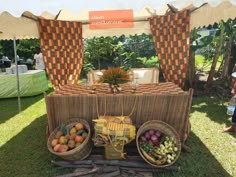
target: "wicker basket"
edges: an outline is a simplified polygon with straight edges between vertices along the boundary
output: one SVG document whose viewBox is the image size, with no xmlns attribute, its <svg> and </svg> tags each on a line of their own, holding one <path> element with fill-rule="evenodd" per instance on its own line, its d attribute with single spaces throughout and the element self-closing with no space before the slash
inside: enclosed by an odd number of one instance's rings
<svg viewBox="0 0 236 177">
<path fill-rule="evenodd" d="M 114 148 L 111 144 L 107 144 L 109 145 L 104 146 L 105 150 L 105 155 L 104 153 L 105 159 L 111 160 L 115 160 L 124 159 L 124 145 L 118 145 Z"/>
<path fill-rule="evenodd" d="M 157 120 L 150 120 L 152 121 L 145 122 L 139 129 L 136 136 L 136 143 L 138 151 L 142 158 L 149 164 L 153 166 L 161 168 L 170 166 L 174 164 L 176 162 L 180 155 L 181 151 L 181 143 L 180 138 L 178 134 L 174 128 L 168 124 L 164 122 Z M 141 135 L 146 131 L 151 129 L 157 130 L 159 131 L 163 134 L 167 136 L 172 137 L 175 139 L 178 150 L 177 151 L 175 159 L 170 163 L 169 164 L 159 165 L 154 164 L 147 160 L 144 156 L 139 147 L 139 142 L 138 142 L 140 135 Z"/>
<path fill-rule="evenodd" d="M 105 119 L 106 121 L 98 126 L 99 125 L 96 125 L 98 121 L 94 121 L 96 122 L 95 127 L 95 134 L 102 134 L 106 136 L 109 137 L 109 135 L 115 136 L 116 139 L 119 136 L 129 137 L 127 141 L 121 140 L 118 144 L 117 140 L 112 142 L 108 137 L 109 140 L 109 141 L 101 145 L 99 143 L 95 143 L 95 146 L 98 147 L 104 146 L 104 148 L 105 154 L 104 152 L 105 159 L 110 159 L 108 160 L 117 159 L 124 159 L 125 152 L 124 151 L 124 145 L 131 142 L 135 138 L 136 130 L 135 126 L 132 125 L 132 121 L 130 117 L 126 116 L 99 116 L 98 120 L 99 119 Z M 114 128 L 117 125 L 121 125 L 123 124 L 128 125 L 128 127 L 124 127 L 120 129 L 118 127 L 118 130 Z M 98 141 L 97 140 L 96 136 L 94 136 L 94 142 Z M 108 126 L 112 124 L 113 124 L 113 128 L 112 128 Z M 121 122 L 122 118 L 124 118 L 124 123 Z"/>
<path fill-rule="evenodd" d="M 88 131 L 88 135 L 85 139 L 81 145 L 71 150 L 61 153 L 53 151 L 53 150 L 50 144 L 53 138 L 55 137 L 56 133 L 60 128 L 61 127 L 57 127 L 50 135 L 48 139 L 47 144 L 48 149 L 51 153 L 60 157 L 66 160 L 82 160 L 89 156 L 92 150 L 93 144 L 91 138 L 91 130 L 89 125 L 86 120 L 80 119 L 72 119 L 74 120 L 70 120 L 70 122 L 67 122 L 66 128 L 72 128 L 75 124 L 79 122 L 82 123 L 87 130 Z"/>
</svg>

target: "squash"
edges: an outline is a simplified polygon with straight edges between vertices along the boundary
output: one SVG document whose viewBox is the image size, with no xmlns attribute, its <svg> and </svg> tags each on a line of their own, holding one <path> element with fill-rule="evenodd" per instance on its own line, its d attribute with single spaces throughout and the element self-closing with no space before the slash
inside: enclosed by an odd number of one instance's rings
<svg viewBox="0 0 236 177">
<path fill-rule="evenodd" d="M 59 149 L 61 145 L 59 144 L 58 144 L 54 146 L 53 151 L 58 152 Z"/>
<path fill-rule="evenodd" d="M 62 144 L 66 144 L 67 140 L 65 137 L 66 136 L 61 136 L 59 139 L 59 143 Z"/>
<path fill-rule="evenodd" d="M 81 136 L 77 135 L 75 138 L 75 142 L 82 143 L 84 140 L 85 139 Z"/>
<path fill-rule="evenodd" d="M 51 142 L 51 146 L 53 147 L 57 145 L 59 142 L 59 140 L 57 139 L 53 139 Z"/>
<path fill-rule="evenodd" d="M 55 139 L 59 139 L 63 134 L 64 133 L 60 130 L 56 132 Z"/>
<path fill-rule="evenodd" d="M 73 135 L 72 133 L 69 137 L 70 140 L 74 140 L 77 134 L 75 132 Z"/>
<path fill-rule="evenodd" d="M 84 128 L 83 124 L 81 123 L 77 123 L 75 126 L 76 129 L 79 130 Z"/>
<path fill-rule="evenodd" d="M 67 151 L 69 147 L 66 145 L 60 145 L 60 148 L 59 146 L 58 152 L 66 152 Z"/>
<path fill-rule="evenodd" d="M 70 134 L 73 134 L 77 132 L 77 129 L 74 127 L 70 129 Z"/>
<path fill-rule="evenodd" d="M 83 138 L 85 139 L 88 135 L 88 133 L 87 132 L 83 132 L 82 135 Z"/>
<path fill-rule="evenodd" d="M 75 141 L 73 140 L 69 140 L 68 143 L 68 147 L 71 149 L 75 148 Z"/>
</svg>

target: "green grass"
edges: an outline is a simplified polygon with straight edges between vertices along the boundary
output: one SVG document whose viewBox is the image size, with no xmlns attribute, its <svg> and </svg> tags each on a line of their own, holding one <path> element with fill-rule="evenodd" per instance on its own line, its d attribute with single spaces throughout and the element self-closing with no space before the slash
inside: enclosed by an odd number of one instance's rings
<svg viewBox="0 0 236 177">
<path fill-rule="evenodd" d="M 18 115 L 17 106 L 17 99 L 6 99 L 0 100 L 0 177 L 49 177 L 70 172 L 75 169 L 60 169 L 55 167 L 50 164 L 51 159 L 56 158 L 47 150 L 46 143 L 46 130 L 47 120 L 45 104 L 43 95 L 38 95 L 40 96 L 22 98 L 22 112 Z M 226 115 L 226 100 L 221 100 L 216 98 L 202 97 L 197 98 L 193 98 L 193 102 L 190 117 L 192 128 L 190 136 L 185 144 L 192 148 L 192 153 L 182 152 L 175 165 L 180 166 L 181 170 L 177 172 L 165 172 L 156 174 L 155 176 L 162 177 L 225 177 L 236 176 L 236 142 L 235 135 L 226 134 L 222 132 L 223 127 L 230 124 L 230 117 Z"/>
</svg>

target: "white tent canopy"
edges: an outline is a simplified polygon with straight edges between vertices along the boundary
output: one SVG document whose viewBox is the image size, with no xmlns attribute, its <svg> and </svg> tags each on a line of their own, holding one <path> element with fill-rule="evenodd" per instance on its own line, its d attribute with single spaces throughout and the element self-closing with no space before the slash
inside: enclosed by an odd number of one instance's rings
<svg viewBox="0 0 236 177">
<path fill-rule="evenodd" d="M 14 35 L 18 38 L 16 39 L 32 38 L 36 38 L 39 36 L 38 27 L 36 22 L 30 19 L 26 18 L 18 18 L 13 16 L 7 12 L 3 12 L 0 16 L 0 39 L 13 39 L 13 35 Z"/>
<path fill-rule="evenodd" d="M 9 0 L 1 3 L 0 12 L 0 39 L 11 39 L 14 34 L 16 39 L 31 38 L 39 38 L 39 35 L 36 21 L 23 17 L 19 17 L 23 12 L 28 11 L 35 15 L 50 19 L 54 18 L 58 20 L 70 20 L 83 22 L 83 37 L 104 36 L 112 36 L 125 34 L 125 35 L 146 33 L 150 33 L 150 27 L 147 18 L 156 15 L 164 15 L 169 9 L 167 5 L 168 3 L 179 10 L 187 9 L 194 10 L 191 14 L 190 26 L 191 28 L 204 26 L 218 22 L 221 20 L 225 20 L 236 17 L 236 0 L 229 0 L 225 1 L 219 0 L 178 0 L 174 1 L 168 0 L 161 0 L 157 1 L 151 0 L 145 0 L 135 1 L 131 0 L 121 1 L 112 1 L 108 0 L 94 1 L 88 0 L 83 2 L 70 0 L 66 1 L 62 0 L 52 0 L 48 1 L 44 0 L 35 0 L 33 4 L 26 0 L 14 1 L 16 0 Z M 89 20 L 88 12 L 96 10 L 104 10 L 107 9 L 133 9 L 134 21 L 134 28 L 118 28 L 98 30 L 89 30 Z M 202 5 L 207 2 L 209 4 Z"/>
<path fill-rule="evenodd" d="M 170 9 L 166 6 L 161 9 L 157 11 L 157 10 L 147 6 L 143 8 L 139 11 L 134 11 L 134 27 L 130 29 L 121 28 L 109 30 L 89 30 L 89 18 L 88 16 L 89 10 L 85 10 L 78 13 L 73 13 L 67 10 L 61 10 L 57 17 L 57 20 L 65 20 L 69 21 L 72 20 L 76 21 L 80 21 L 84 23 L 83 28 L 83 37 L 104 36 L 110 36 L 119 35 L 126 34 L 124 35 L 140 34 L 144 33 L 149 34 L 151 33 L 149 23 L 147 19 L 152 16 L 159 15 L 165 15 Z M 191 29 L 209 25 L 210 24 L 217 23 L 221 20 L 227 21 L 229 18 L 234 19 L 236 16 L 236 5 L 234 6 L 230 1 L 226 1 L 221 3 L 216 6 L 213 6 L 209 4 L 200 4 L 198 7 L 188 3 L 183 6 L 178 10 L 189 9 L 191 13 L 190 25 Z M 176 7 L 173 2 L 173 7 Z"/>
</svg>

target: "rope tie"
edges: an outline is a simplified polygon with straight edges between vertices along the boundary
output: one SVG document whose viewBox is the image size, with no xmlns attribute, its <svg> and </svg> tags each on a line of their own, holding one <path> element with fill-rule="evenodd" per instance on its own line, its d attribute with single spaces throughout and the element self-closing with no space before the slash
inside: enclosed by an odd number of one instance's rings
<svg viewBox="0 0 236 177">
<path fill-rule="evenodd" d="M 124 116 L 124 96 L 122 96 L 120 100 L 121 108 L 121 116 Z M 135 96 L 135 98 L 133 106 L 129 115 L 127 116 L 131 117 L 134 112 L 135 108 L 136 108 L 137 100 L 137 96 Z M 96 94 L 96 108 L 97 116 L 100 117 L 98 102 L 98 98 Z M 104 116 L 106 115 L 107 107 L 107 100 L 105 96 L 104 107 Z"/>
<path fill-rule="evenodd" d="M 110 143 L 110 144 L 115 151 L 119 153 L 120 153 L 122 159 L 125 159 L 126 152 L 125 154 L 123 150 L 125 143 L 125 135 L 123 132 L 123 138 L 122 143 L 121 145 L 122 149 L 117 149 L 117 148 L 113 143 L 110 136 L 110 130 L 108 130 L 107 137 L 108 135 L 108 139 Z M 121 108 L 121 115 L 123 118 L 124 112 L 124 96 L 122 96 L 120 100 Z M 132 115 L 135 109 L 137 101 L 137 96 L 135 96 L 135 100 L 133 106 L 129 115 L 129 117 Z M 96 94 L 96 109 L 98 118 L 100 116 L 99 111 L 98 102 L 98 98 Z M 104 116 L 106 115 L 107 107 L 106 109 L 107 105 L 107 100 L 105 96 L 104 107 L 105 105 L 104 110 Z M 123 124 L 124 126 L 124 119 L 121 119 L 119 123 L 119 124 Z M 115 140 L 117 136 L 117 133 L 115 130 Z M 105 145 L 108 146 L 108 144 Z"/>
</svg>

